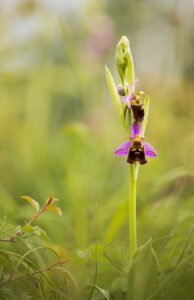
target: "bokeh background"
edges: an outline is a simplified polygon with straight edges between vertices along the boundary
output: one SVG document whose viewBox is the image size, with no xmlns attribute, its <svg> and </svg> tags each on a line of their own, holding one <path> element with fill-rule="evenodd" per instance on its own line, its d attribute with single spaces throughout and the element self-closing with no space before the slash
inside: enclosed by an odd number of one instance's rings
<svg viewBox="0 0 194 300">
<path fill-rule="evenodd" d="M 105 63 L 114 75 L 115 81 L 119 83 L 115 62 L 115 48 L 122 34 L 129 38 L 135 65 L 136 76 L 139 80 L 136 90 L 144 90 L 150 97 L 149 121 L 145 137 L 157 150 L 159 156 L 149 160 L 148 164 L 140 168 L 137 202 L 138 224 L 138 245 L 142 244 L 152 235 L 155 248 L 160 249 L 161 245 L 158 237 L 168 235 L 173 226 L 194 208 L 193 186 L 194 148 L 194 107 L 193 103 L 194 91 L 193 83 L 194 77 L 194 1 L 171 0 L 167 1 L 143 0 L 71 0 L 0 0 L 0 6 L 0 180 L 1 218 L 5 215 L 13 224 L 23 224 L 32 216 L 32 208 L 19 197 L 29 195 L 43 204 L 52 192 L 60 200 L 59 205 L 64 213 L 61 217 L 49 212 L 39 219 L 38 224 L 46 230 L 53 244 L 62 247 L 69 256 L 79 250 L 82 254 L 95 242 L 97 230 L 99 243 L 103 245 L 110 243 L 118 246 L 113 249 L 121 254 L 116 257 L 121 260 L 128 247 L 128 167 L 124 157 L 115 157 L 113 152 L 126 138 L 109 95 L 104 70 Z M 98 228 L 96 228 L 96 203 L 98 203 Z M 80 268 L 80 263 L 72 263 L 72 268 Z"/>
</svg>

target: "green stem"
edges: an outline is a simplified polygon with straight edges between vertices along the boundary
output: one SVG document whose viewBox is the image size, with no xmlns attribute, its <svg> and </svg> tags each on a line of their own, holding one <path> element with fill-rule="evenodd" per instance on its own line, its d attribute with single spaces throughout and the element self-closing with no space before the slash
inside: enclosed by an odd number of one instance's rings
<svg viewBox="0 0 194 300">
<path fill-rule="evenodd" d="M 132 259 L 137 250 L 137 242 L 136 223 L 136 184 L 137 180 L 136 173 L 136 165 L 132 164 L 130 164 L 130 178 L 129 197 L 129 231 L 130 249 L 130 258 Z"/>
</svg>

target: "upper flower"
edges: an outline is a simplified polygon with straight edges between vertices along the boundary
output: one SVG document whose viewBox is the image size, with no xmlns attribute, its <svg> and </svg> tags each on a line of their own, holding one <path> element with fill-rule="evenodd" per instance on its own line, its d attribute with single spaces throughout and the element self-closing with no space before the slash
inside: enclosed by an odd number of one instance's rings
<svg viewBox="0 0 194 300">
<path fill-rule="evenodd" d="M 132 135 L 129 141 L 127 141 L 122 144 L 116 149 L 114 153 L 117 155 L 127 155 L 128 153 L 127 162 L 132 164 L 136 162 L 137 160 L 140 164 L 144 164 L 147 163 L 146 156 L 156 157 L 157 156 L 157 152 L 156 151 L 149 143 L 145 142 L 143 137 L 141 137 L 141 124 L 137 122 L 133 122 L 131 127 L 131 131 Z"/>
<path fill-rule="evenodd" d="M 129 90 L 129 94 L 124 96 L 123 101 L 124 104 L 126 102 L 129 109 L 131 108 L 131 105 L 132 101 L 136 99 L 136 98 L 133 92 L 133 89 L 135 85 L 138 81 L 138 79 L 134 81 L 130 86 Z"/>
<path fill-rule="evenodd" d="M 130 107 L 133 111 L 133 113 L 135 121 L 139 122 L 143 122 L 142 121 L 144 117 L 144 109 L 142 108 L 143 104 L 144 103 L 140 103 L 139 100 L 142 94 L 142 92 L 139 92 L 136 96 L 133 92 L 133 89 L 138 80 L 137 78 L 131 85 L 129 89 L 129 94 L 127 95 L 125 95 L 125 92 L 121 84 L 120 86 L 119 84 L 118 88 L 118 92 L 121 96 L 125 96 L 123 98 L 123 105 L 125 102 L 130 110 Z"/>
</svg>

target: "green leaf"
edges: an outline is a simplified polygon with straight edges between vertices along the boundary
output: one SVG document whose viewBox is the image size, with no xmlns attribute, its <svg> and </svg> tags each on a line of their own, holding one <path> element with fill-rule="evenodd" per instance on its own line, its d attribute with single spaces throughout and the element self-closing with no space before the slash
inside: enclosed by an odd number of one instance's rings
<svg viewBox="0 0 194 300">
<path fill-rule="evenodd" d="M 138 249 L 134 257 L 129 271 L 128 280 L 127 296 L 127 300 L 144 300 L 150 294 L 154 287 L 156 283 L 156 279 L 158 270 L 158 264 L 156 255 L 152 247 L 152 242 L 151 238 L 148 242 Z"/>
<path fill-rule="evenodd" d="M 50 242 L 49 238 L 47 234 L 44 230 L 40 228 L 39 233 L 40 237 L 44 239 L 47 243 L 51 243 Z"/>
<path fill-rule="evenodd" d="M 111 287 L 111 292 L 113 292 L 113 293 L 119 290 L 121 290 L 121 291 L 126 293 L 127 291 L 127 279 L 124 277 L 120 277 L 116 279 L 112 282 Z"/>
<path fill-rule="evenodd" d="M 144 108 L 145 114 L 144 119 L 142 123 L 142 128 L 141 135 L 144 136 L 145 134 L 145 132 L 148 120 L 149 104 L 149 96 L 146 96 L 146 98 L 144 102 Z"/>
<path fill-rule="evenodd" d="M 39 211 L 40 206 L 38 202 L 30 197 L 28 196 L 23 196 L 20 198 L 27 200 L 33 207 L 35 211 L 35 213 Z"/>
<path fill-rule="evenodd" d="M 61 209 L 53 205 L 48 205 L 47 207 L 46 205 L 46 210 L 48 210 L 53 211 L 57 213 L 58 213 L 61 217 L 62 213 Z"/>
<path fill-rule="evenodd" d="M 104 296 L 106 300 L 111 300 L 110 295 L 108 291 L 103 289 L 96 285 L 92 286 L 88 286 L 97 290 Z"/>
<path fill-rule="evenodd" d="M 40 227 L 38 226 L 33 226 L 34 231 L 36 234 L 36 235 L 40 236 Z"/>
<path fill-rule="evenodd" d="M 40 246 L 29 250 L 24 254 L 23 255 L 19 255 L 16 253 L 13 254 L 20 257 L 20 258 L 16 266 L 16 268 L 20 268 L 19 267 L 23 262 L 25 260 L 30 260 L 26 258 L 28 257 L 27 256 L 32 253 L 34 252 L 38 252 L 40 250 L 48 250 L 55 254 L 55 255 L 57 258 L 58 260 L 59 258 L 57 254 L 51 247 L 47 246 Z M 2 252 L 1 249 L 0 252 Z M 11 253 L 10 251 L 9 253 Z"/>
<path fill-rule="evenodd" d="M 29 248 L 29 250 L 33 248 L 32 243 L 30 239 L 24 239 L 20 238 L 20 242 L 21 242 L 25 245 L 28 250 Z"/>
<path fill-rule="evenodd" d="M 24 225 L 21 229 L 24 232 L 32 232 L 36 233 L 36 235 L 40 236 L 42 238 L 48 243 L 50 242 L 49 238 L 44 230 L 42 229 L 38 226 L 32 226 L 29 224 Z"/>
<path fill-rule="evenodd" d="M 116 261 L 108 254 L 107 249 L 110 245 L 111 244 L 107 244 L 104 248 L 103 253 L 106 259 L 118 270 L 122 273 L 126 275 L 127 274 L 123 269 L 121 265 L 120 267 L 120 264 Z"/>
<path fill-rule="evenodd" d="M 194 220 L 194 213 L 192 213 L 187 216 L 172 230 L 170 239 L 169 239 L 167 244 L 165 248 L 165 252 L 163 254 L 161 258 L 161 262 L 162 270 L 165 270 L 168 266 L 168 268 L 172 268 L 176 265 L 178 260 L 178 256 L 180 257 L 184 250 L 184 256 L 182 257 L 186 257 L 189 253 L 189 248 L 187 249 L 189 246 L 190 242 L 189 237 L 192 236 Z M 187 243 L 188 239 L 189 240 L 188 244 Z M 185 247 L 186 243 L 187 245 L 185 249 Z"/>
<path fill-rule="evenodd" d="M 18 225 L 15 229 L 15 231 L 16 233 L 21 230 L 21 225 Z"/>
<path fill-rule="evenodd" d="M 10 223 L 7 224 L 11 231 L 12 232 L 14 232 L 14 229 Z"/>
<path fill-rule="evenodd" d="M 109 90 L 114 104 L 121 121 L 124 127 L 127 128 L 127 125 L 126 125 L 122 107 L 121 102 L 119 95 L 117 91 L 117 87 L 116 86 L 113 78 L 112 75 L 107 66 L 105 66 L 106 77 Z"/>
<path fill-rule="evenodd" d="M 29 224 L 27 224 L 25 225 L 20 229 L 24 232 L 35 232 L 35 231 L 34 227 Z"/>
<path fill-rule="evenodd" d="M 78 286 L 76 281 L 74 277 L 71 272 L 64 267 L 56 267 L 52 270 L 58 272 L 65 276 L 73 285 L 76 291 L 78 291 Z"/>
</svg>

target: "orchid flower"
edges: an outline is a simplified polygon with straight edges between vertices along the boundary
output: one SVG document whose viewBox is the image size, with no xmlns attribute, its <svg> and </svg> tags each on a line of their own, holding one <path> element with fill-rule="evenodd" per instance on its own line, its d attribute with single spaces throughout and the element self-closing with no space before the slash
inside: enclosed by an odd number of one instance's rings
<svg viewBox="0 0 194 300">
<path fill-rule="evenodd" d="M 131 108 L 131 102 L 136 99 L 134 93 L 133 94 L 133 89 L 135 85 L 138 81 L 138 79 L 134 81 L 130 86 L 129 90 L 129 94 L 125 96 L 124 96 L 123 100 L 123 104 L 126 102 L 129 109 Z"/>
<path fill-rule="evenodd" d="M 136 122 L 142 122 L 144 117 L 144 109 L 142 108 L 143 104 L 144 103 L 140 103 L 139 100 L 142 94 L 144 94 L 143 92 L 139 92 L 136 96 L 133 92 L 133 89 L 135 85 L 138 81 L 138 79 L 131 84 L 129 90 L 129 94 L 125 96 L 125 92 L 123 86 L 120 84 L 118 87 L 118 91 L 119 95 L 124 96 L 123 99 L 123 104 L 125 104 L 126 103 L 129 109 L 132 109 L 134 118 Z"/>
<path fill-rule="evenodd" d="M 144 143 L 144 139 L 141 135 L 141 123 L 137 123 L 136 121 L 132 123 L 131 130 L 132 136 L 131 136 L 129 141 L 127 141 L 122 144 L 116 149 L 114 153 L 117 155 L 128 155 L 127 159 L 127 163 L 134 164 L 137 160 L 140 164 L 144 164 L 147 163 L 146 156 L 156 157 L 157 156 L 157 152 L 156 151 L 149 143 L 145 142 Z"/>
</svg>

